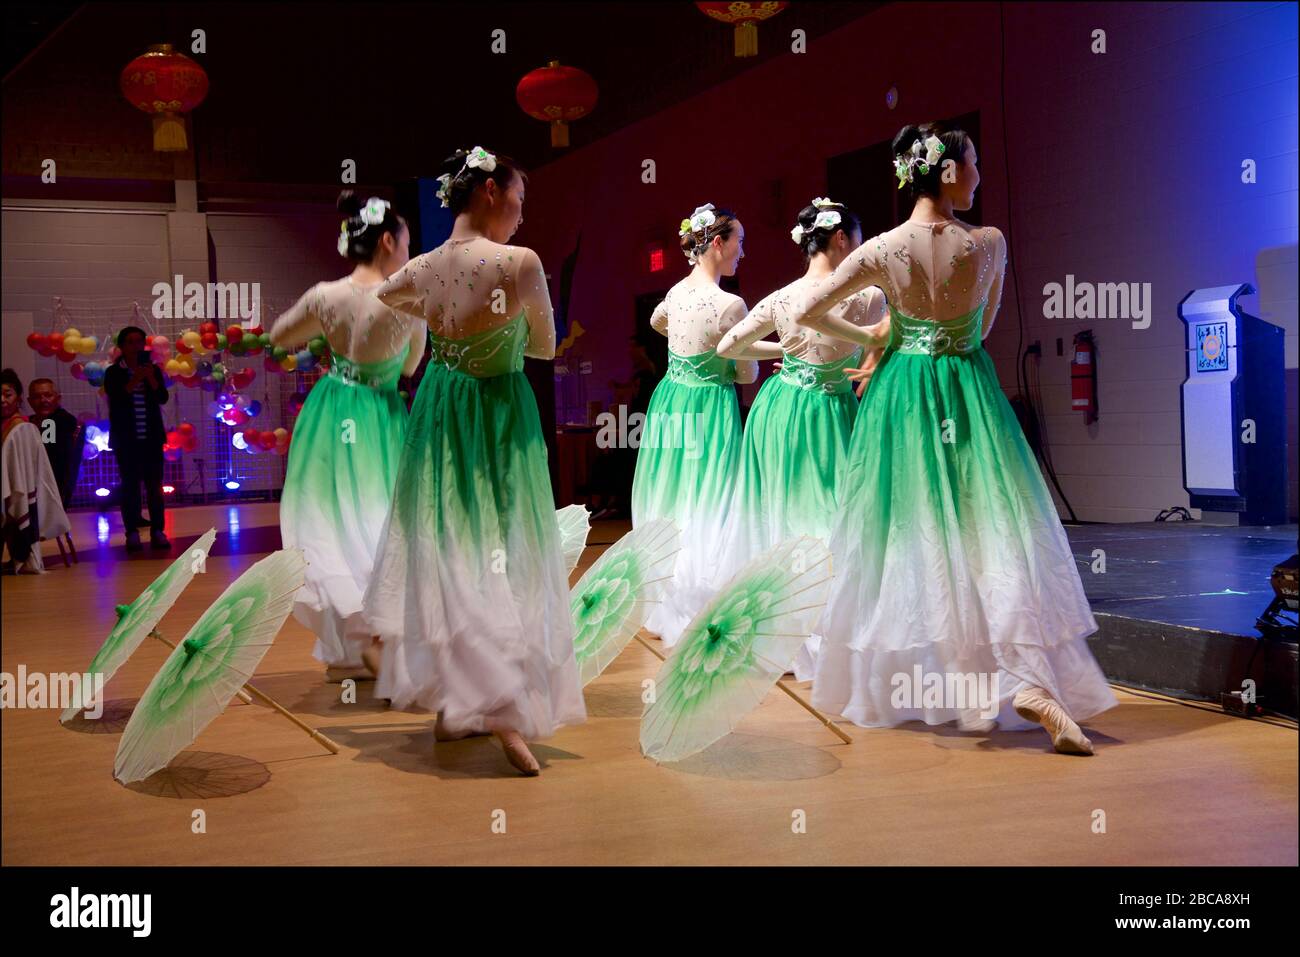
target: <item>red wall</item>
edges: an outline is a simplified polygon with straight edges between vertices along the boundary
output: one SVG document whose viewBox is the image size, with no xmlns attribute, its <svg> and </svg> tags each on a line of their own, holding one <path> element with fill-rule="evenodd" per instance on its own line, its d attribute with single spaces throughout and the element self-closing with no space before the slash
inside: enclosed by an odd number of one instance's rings
<svg viewBox="0 0 1300 957">
<path fill-rule="evenodd" d="M 1163 507 L 1188 504 L 1182 487 L 1180 385 L 1184 377 L 1184 331 L 1176 305 L 1193 288 L 1259 281 L 1254 263 L 1264 249 L 1295 246 L 1297 234 L 1297 7 L 1283 4 L 1006 3 L 1006 122 L 1002 106 L 999 4 L 891 4 L 811 44 L 807 54 L 782 56 L 538 169 L 531 178 L 519 242 L 535 247 L 558 285 L 560 265 L 583 233 L 569 316 L 589 331 L 579 342 L 593 364 L 588 397 L 610 399 L 606 382 L 629 371 L 626 338 L 634 326 L 634 296 L 668 287 L 688 271 L 675 246 L 676 224 L 702 202 L 734 208 L 746 227 L 745 256 L 737 273 L 748 304 L 797 277 L 804 265 L 788 235 L 797 210 L 826 189 L 826 159 L 891 138 L 903 124 L 979 111 L 982 219 L 1010 234 L 1027 343 L 1040 339 L 1043 404 L 1054 466 L 1080 518 L 1103 521 L 1149 521 Z M 1043 317 L 1044 286 L 1071 274 L 1081 281 L 1151 283 L 1152 323 L 1140 331 L 1124 319 L 1064 320 Z M 1068 359 L 1074 332 L 1091 328 L 1098 340 L 1101 420 L 1089 425 L 1069 408 Z M 1243 299 L 1244 308 L 1287 329 L 1287 403 L 1291 432 L 1291 503 L 1295 514 L 1296 314 L 1294 291 L 1281 290 L 1279 309 Z M 1009 275 L 997 324 L 987 344 L 1007 391 L 1014 391 L 1018 298 Z M 797 5 L 761 27 L 761 43 L 783 43 L 798 20 Z M 669 245 L 668 271 L 649 275 L 644 245 L 656 237 Z M 1244 185 L 1240 171 L 1246 158 L 1258 163 L 1258 182 Z M 641 163 L 656 160 L 657 183 L 641 183 Z M 888 110 L 884 94 L 893 85 L 901 91 L 898 109 Z M 1092 51 L 1093 30 L 1105 30 L 1106 52 Z M 1011 209 L 1004 149 L 1009 149 Z"/>
</svg>

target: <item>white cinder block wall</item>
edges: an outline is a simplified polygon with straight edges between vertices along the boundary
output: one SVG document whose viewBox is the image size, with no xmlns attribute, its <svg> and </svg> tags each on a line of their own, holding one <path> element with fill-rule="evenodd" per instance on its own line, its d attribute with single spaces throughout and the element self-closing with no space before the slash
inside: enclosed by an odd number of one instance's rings
<svg viewBox="0 0 1300 957">
<path fill-rule="evenodd" d="M 1008 85 L 1007 121 L 1015 247 L 1027 341 L 1042 340 L 1041 374 L 1047 430 L 1060 482 L 1081 519 L 1113 522 L 1148 521 L 1163 507 L 1188 504 L 1182 484 L 1179 389 L 1184 373 L 1184 331 L 1176 305 L 1192 289 L 1246 281 L 1259 286 L 1255 257 L 1266 247 L 1295 245 L 1297 236 L 1297 16 L 1294 4 L 1053 4 L 1050 11 L 1031 4 L 1007 6 Z M 1128 321 L 1044 319 L 1042 289 L 1049 282 L 1064 283 L 1068 272 L 1079 282 L 1150 282 L 1153 302 L 1151 328 L 1135 330 Z M 1069 407 L 1069 361 L 1073 334 L 1089 327 L 1097 338 L 1100 420 L 1091 427 Z M 999 316 L 1000 375 L 1009 392 L 1014 390 L 1015 312 Z M 1296 338 L 1295 300 L 1266 317 Z M 1291 511 L 1295 516 L 1295 412 L 1290 413 Z M 1106 30 L 1107 53 L 1094 55 L 1087 44 L 1094 28 Z M 1295 346 L 1287 350 L 1291 406 L 1295 406 Z M 1258 182 L 1242 184 L 1242 162 L 1256 162 Z M 1242 298 L 1246 311 L 1261 315 L 1259 297 Z M 1056 357 L 1056 338 L 1064 339 L 1064 356 Z M 986 163 L 994 158 L 988 143 L 981 151 Z"/>
<path fill-rule="evenodd" d="M 350 270 L 334 246 L 340 217 L 331 207 L 303 205 L 301 209 L 202 214 L 171 212 L 169 207 L 127 209 L 114 204 L 43 205 L 15 199 L 3 212 L 3 266 L 4 364 L 14 366 L 25 384 L 37 375 L 53 377 L 63 393 L 65 406 L 75 413 L 97 410 L 106 415 L 106 406 L 87 383 L 73 380 L 68 365 L 35 355 L 24 343 L 30 331 L 61 331 L 69 325 L 102 337 L 129 321 L 129 301 L 138 299 L 145 314 L 144 328 L 171 336 L 202 321 L 193 319 L 153 320 L 151 313 L 154 283 L 171 281 L 178 272 L 184 282 L 203 282 L 212 281 L 260 283 L 268 323 L 316 281 L 344 276 Z M 163 418 L 171 428 L 186 420 L 200 426 L 200 453 L 207 463 L 209 486 L 219 478 L 231 428 L 210 424 L 206 410 L 212 394 L 177 386 Z M 295 378 L 265 372 L 260 360 L 234 360 L 257 369 L 257 378 L 247 392 L 268 408 L 251 426 L 268 429 L 288 423 L 283 406 L 294 387 Z M 272 455 L 247 456 L 240 453 L 229 459 L 247 490 L 280 486 L 284 460 Z M 72 321 L 54 320 L 53 299 L 62 296 L 72 315 Z M 107 357 L 104 349 L 87 360 Z"/>
</svg>

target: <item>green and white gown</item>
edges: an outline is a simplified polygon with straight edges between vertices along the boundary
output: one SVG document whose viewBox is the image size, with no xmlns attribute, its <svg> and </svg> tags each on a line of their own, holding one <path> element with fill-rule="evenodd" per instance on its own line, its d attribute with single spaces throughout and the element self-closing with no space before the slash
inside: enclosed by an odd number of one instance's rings
<svg viewBox="0 0 1300 957">
<path fill-rule="evenodd" d="M 632 491 L 632 520 L 634 528 L 659 518 L 671 518 L 681 531 L 681 549 L 662 603 L 652 612 L 645 626 L 668 646 L 675 644 L 688 622 L 712 597 L 725 517 L 733 495 L 741 444 L 741 427 L 735 382 L 755 380 L 756 362 L 724 360 L 714 350 L 720 338 L 746 314 L 744 301 L 712 284 L 692 285 L 686 279 L 674 286 L 652 315 L 651 326 L 669 338 L 668 373 L 653 392 L 641 433 Z"/>
<path fill-rule="evenodd" d="M 302 548 L 308 563 L 305 583 L 296 596 L 293 615 L 317 636 L 314 657 L 332 666 L 361 666 L 360 651 L 374 633 L 362 610 L 362 598 L 371 576 L 382 523 L 388 509 L 408 414 L 397 388 L 399 376 L 414 369 L 424 352 L 424 327 L 384 306 L 372 295 L 378 285 L 360 286 L 347 278 L 314 286 L 271 328 L 274 343 L 291 347 L 323 334 L 334 352 L 329 371 L 314 384 L 294 424 L 280 509 L 281 536 L 285 548 Z"/>
<path fill-rule="evenodd" d="M 792 537 L 809 536 L 828 542 L 846 469 L 848 447 L 859 402 L 845 370 L 863 365 L 864 347 L 793 327 L 788 316 L 793 302 L 807 291 L 809 280 L 802 278 L 762 299 L 728 336 L 724 347 L 730 354 L 776 332 L 783 349 L 780 372 L 764 381 L 746 419 L 734 499 L 729 509 L 716 582 L 719 587 L 750 560 Z M 884 295 L 874 286 L 853 295 L 835 307 L 834 315 L 883 335 L 888 315 Z M 794 669 L 798 680 L 812 680 L 820 635 L 813 634 L 801 647 Z"/>
<path fill-rule="evenodd" d="M 415 705 L 439 712 L 444 726 L 453 731 L 516 730 L 527 739 L 547 738 L 560 726 L 586 720 L 574 651 L 566 568 L 549 475 L 546 447 L 534 393 L 522 370 L 526 347 L 549 334 L 553 350 L 554 328 L 542 267 L 532 251 L 476 238 L 467 242 L 452 241 L 407 263 L 376 294 L 392 307 L 427 317 L 432 330 L 430 360 L 414 400 L 390 508 L 365 606 L 382 639 L 382 663 L 375 693 L 400 708 Z M 504 290 L 509 320 L 493 310 L 495 289 Z"/>
<path fill-rule="evenodd" d="M 1115 705 L 1114 697 L 1085 640 L 1097 627 L 1084 593 L 1075 559 L 1035 460 L 982 343 L 1000 298 L 1006 246 L 999 232 L 949 220 L 934 224 L 906 224 L 863 243 L 814 294 L 835 301 L 871 284 L 883 288 L 891 307 L 891 338 L 857 417 L 848 457 L 848 470 L 830 540 L 836 580 L 820 626 L 824 638 L 814 681 L 813 704 L 864 726 L 888 726 L 911 720 L 986 728 L 993 718 L 1006 729 L 1030 727 L 1010 706 L 1016 692 L 1030 685 L 1045 688 L 1077 722 Z"/>
</svg>

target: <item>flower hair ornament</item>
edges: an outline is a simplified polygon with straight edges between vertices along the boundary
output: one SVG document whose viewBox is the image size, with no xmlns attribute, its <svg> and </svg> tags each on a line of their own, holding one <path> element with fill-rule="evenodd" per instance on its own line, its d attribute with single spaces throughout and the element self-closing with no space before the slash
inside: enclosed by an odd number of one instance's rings
<svg viewBox="0 0 1300 957">
<path fill-rule="evenodd" d="M 807 235 L 818 229 L 824 228 L 833 229 L 842 223 L 841 214 L 836 210 L 825 208 L 831 206 L 840 205 L 828 199 L 819 197 L 813 200 L 811 204 L 821 210 L 817 215 L 812 225 L 806 229 L 802 224 L 797 224 L 791 231 L 791 236 L 795 243 L 801 245 Z"/>
<path fill-rule="evenodd" d="M 945 150 L 945 146 L 937 136 L 930 134 L 925 139 L 913 142 L 910 150 L 896 155 L 894 159 L 895 173 L 899 180 L 899 190 L 906 184 L 914 181 L 914 169 L 918 168 L 921 175 L 927 174 L 932 166 L 936 166 Z"/>
<path fill-rule="evenodd" d="M 345 218 L 341 223 L 341 228 L 338 243 L 338 252 L 343 258 L 347 257 L 351 239 L 363 233 L 371 226 L 377 226 L 383 223 L 390 207 L 389 202 L 377 197 L 370 197 L 355 217 Z M 358 220 L 363 224 L 349 235 L 348 224 L 350 220 Z"/>
<path fill-rule="evenodd" d="M 692 249 L 687 255 L 688 261 L 691 265 L 695 265 L 698 260 L 697 250 L 709 243 L 709 229 L 716 221 L 713 204 L 707 203 L 696 208 L 689 218 L 682 220 L 679 229 L 679 236 L 683 237 L 702 232 L 702 238 L 695 242 Z"/>
<path fill-rule="evenodd" d="M 497 161 L 496 156 L 480 146 L 476 146 L 467 152 L 463 165 L 455 175 L 449 174 L 444 174 L 436 178 L 440 185 L 437 194 L 443 208 L 449 207 L 449 196 L 452 183 L 460 178 L 470 169 L 481 169 L 485 172 L 491 172 L 495 170 Z"/>
</svg>

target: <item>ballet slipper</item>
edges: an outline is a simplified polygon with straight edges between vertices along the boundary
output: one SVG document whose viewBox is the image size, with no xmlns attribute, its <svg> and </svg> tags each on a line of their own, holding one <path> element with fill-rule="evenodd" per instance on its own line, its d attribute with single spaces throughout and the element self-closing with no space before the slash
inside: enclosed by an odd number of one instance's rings
<svg viewBox="0 0 1300 957">
<path fill-rule="evenodd" d="M 464 739 L 469 737 L 486 736 L 490 732 L 482 731 L 468 731 L 452 732 L 445 729 L 442 722 L 440 713 L 436 718 L 434 732 L 436 741 L 441 742 L 449 742 Z"/>
<path fill-rule="evenodd" d="M 1067 754 L 1094 755 L 1093 745 L 1076 722 L 1071 719 L 1065 710 L 1045 689 L 1038 687 L 1024 688 L 1014 696 L 1012 703 L 1014 708 L 1021 717 L 1040 724 L 1050 733 L 1054 747 L 1058 752 Z"/>
<path fill-rule="evenodd" d="M 511 732 L 497 732 L 497 736 L 501 743 L 505 754 L 509 762 L 522 774 L 526 776 L 538 776 L 540 772 L 540 766 L 518 732 Z"/>
</svg>

